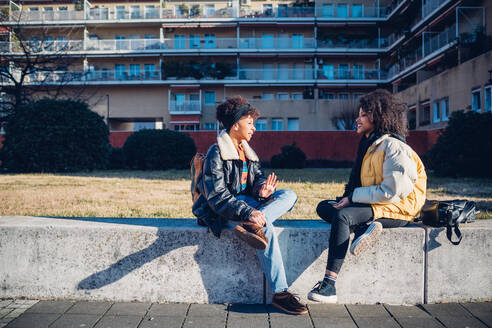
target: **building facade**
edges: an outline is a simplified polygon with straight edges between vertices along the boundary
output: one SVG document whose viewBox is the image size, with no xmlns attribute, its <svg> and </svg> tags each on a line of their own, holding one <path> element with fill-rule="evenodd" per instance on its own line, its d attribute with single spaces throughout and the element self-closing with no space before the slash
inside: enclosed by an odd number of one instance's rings
<svg viewBox="0 0 492 328">
<path fill-rule="evenodd" d="M 349 129 L 346 112 L 354 109 L 360 96 L 377 88 L 386 88 L 398 94 L 410 106 L 409 119 L 412 129 L 440 128 L 454 110 L 470 108 L 479 111 L 491 111 L 491 89 L 489 73 L 492 64 L 488 38 L 492 35 L 490 0 L 319 0 L 315 1 L 267 0 L 186 1 L 170 0 L 145 1 L 135 0 L 1 1 L 4 18 L 0 26 L 0 53 L 21 56 L 26 46 L 37 54 L 58 54 L 70 59 L 70 64 L 44 71 L 34 72 L 27 77 L 27 83 L 66 84 L 66 88 L 76 91 L 83 87 L 90 98 L 91 107 L 107 120 L 112 131 L 134 131 L 144 128 L 163 128 L 192 131 L 218 129 L 214 107 L 227 97 L 238 94 L 248 99 L 263 114 L 257 121 L 257 130 L 315 131 Z M 2 61 L 2 68 L 15 71 L 15 63 Z M 13 26 L 22 31 L 22 36 L 16 35 Z"/>
</svg>

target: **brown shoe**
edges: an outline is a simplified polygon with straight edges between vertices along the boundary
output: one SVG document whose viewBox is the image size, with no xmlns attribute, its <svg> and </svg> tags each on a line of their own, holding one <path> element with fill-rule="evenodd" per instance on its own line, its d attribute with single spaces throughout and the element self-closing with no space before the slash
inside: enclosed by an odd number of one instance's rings
<svg viewBox="0 0 492 328">
<path fill-rule="evenodd" d="M 235 227 L 233 230 L 236 236 L 244 241 L 249 245 L 255 249 L 264 250 L 268 244 L 268 240 L 263 231 L 261 226 L 251 222 L 243 222 Z"/>
<path fill-rule="evenodd" d="M 277 308 L 289 314 L 300 315 L 308 313 L 307 307 L 303 304 L 299 302 L 299 296 L 294 295 L 287 291 L 274 294 L 272 301 L 272 305 Z"/>
</svg>

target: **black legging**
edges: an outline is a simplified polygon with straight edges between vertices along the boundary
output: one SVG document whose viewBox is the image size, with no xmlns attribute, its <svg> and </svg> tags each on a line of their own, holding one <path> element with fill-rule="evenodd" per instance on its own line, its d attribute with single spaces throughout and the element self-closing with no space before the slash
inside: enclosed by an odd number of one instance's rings
<svg viewBox="0 0 492 328">
<path fill-rule="evenodd" d="M 353 203 L 339 210 L 335 209 L 332 205 L 333 201 L 326 200 L 319 203 L 317 207 L 317 212 L 320 217 L 332 225 L 330 235 L 327 269 L 338 274 L 344 261 L 345 256 L 348 248 L 350 233 L 353 229 L 357 233 L 361 233 L 365 230 L 367 223 L 373 221 L 373 214 L 372 207 L 368 204 Z M 392 228 L 405 226 L 409 222 L 404 220 L 382 218 L 377 221 L 382 223 L 383 228 Z"/>
</svg>

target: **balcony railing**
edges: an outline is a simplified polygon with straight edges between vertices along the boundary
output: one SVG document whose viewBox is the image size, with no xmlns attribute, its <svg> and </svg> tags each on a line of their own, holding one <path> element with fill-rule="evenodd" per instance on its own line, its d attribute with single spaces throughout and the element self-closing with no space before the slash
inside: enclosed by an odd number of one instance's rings
<svg viewBox="0 0 492 328">
<path fill-rule="evenodd" d="M 17 41 L 11 42 L 0 42 L 0 48 L 2 51 L 16 53 L 32 53 L 55 52 L 79 51 L 83 50 L 83 40 L 46 40 L 44 41 L 27 41 L 21 42 Z"/>
<path fill-rule="evenodd" d="M 198 11 L 200 12 L 195 12 L 192 10 L 177 10 L 173 8 L 163 8 L 161 12 L 162 12 L 162 19 L 183 19 L 192 18 L 190 19 L 199 18 L 235 18 L 234 11 L 230 8 L 223 8 L 215 10 L 209 10 L 204 12 Z"/>
<path fill-rule="evenodd" d="M 226 49 L 237 48 L 237 39 L 233 38 L 176 38 L 172 39 L 164 39 L 164 41 L 161 45 L 161 49 L 219 49 Z"/>
<path fill-rule="evenodd" d="M 317 79 L 322 80 L 386 80 L 386 73 L 377 69 L 368 69 L 364 68 L 356 69 L 333 69 L 319 69 L 317 73 Z"/>
<path fill-rule="evenodd" d="M 86 40 L 86 50 L 91 51 L 123 51 L 127 50 L 136 51 L 157 50 L 162 49 L 160 40 L 156 39 L 140 39 L 118 40 Z"/>
<path fill-rule="evenodd" d="M 314 80 L 314 69 L 310 68 L 288 69 L 271 69 L 265 68 L 263 69 L 239 69 L 239 72 L 238 76 L 240 80 Z"/>
<path fill-rule="evenodd" d="M 181 101 L 171 100 L 170 103 L 169 111 L 172 112 L 201 112 L 201 103 L 199 100 L 195 100 Z"/>
<path fill-rule="evenodd" d="M 108 8 L 89 8 L 86 18 L 88 20 L 132 20 L 155 19 L 160 19 L 159 8 L 144 8 L 144 10 L 135 10 L 119 9 L 111 10 Z"/>
<path fill-rule="evenodd" d="M 10 21 L 42 21 L 44 22 L 49 21 L 59 21 L 84 20 L 84 11 L 70 11 L 12 11 L 10 14 Z"/>
<path fill-rule="evenodd" d="M 341 40 L 337 38 L 338 39 L 332 39 L 318 40 L 318 45 L 317 43 L 318 48 L 340 48 L 361 49 L 368 48 L 375 49 L 384 47 L 387 42 L 385 39 L 354 39 L 346 38 L 345 40 Z"/>
<path fill-rule="evenodd" d="M 374 18 L 383 18 L 387 16 L 390 11 L 387 7 L 367 6 L 362 5 L 354 6 L 335 6 L 335 4 L 327 4 L 324 6 L 320 6 L 316 7 L 316 17 L 321 18 L 333 19 Z"/>
<path fill-rule="evenodd" d="M 426 56 L 439 49 L 445 46 L 453 41 L 457 39 L 456 34 L 456 25 L 454 25 L 444 31 L 439 33 L 435 32 L 423 32 L 423 55 Z"/>
<path fill-rule="evenodd" d="M 241 38 L 239 46 L 242 49 L 294 49 L 315 48 L 315 42 L 314 38 L 306 38 L 302 37 L 298 38 L 294 37 L 295 38 Z"/>
<path fill-rule="evenodd" d="M 62 83 L 92 81 L 153 81 L 160 80 L 160 72 L 156 70 L 152 71 L 137 72 L 106 70 L 100 70 L 96 71 L 62 71 L 38 72 L 29 75 L 26 81 L 31 83 L 42 82 Z"/>
<path fill-rule="evenodd" d="M 315 13 L 315 7 L 288 7 L 280 5 L 274 8 L 273 7 L 265 9 L 257 8 L 248 8 L 244 7 L 240 9 L 239 16 L 241 18 L 278 18 L 301 17 L 314 17 Z"/>
<path fill-rule="evenodd" d="M 425 0 L 427 1 L 423 1 L 422 8 L 422 19 L 424 19 L 436 9 L 449 0 Z"/>
</svg>

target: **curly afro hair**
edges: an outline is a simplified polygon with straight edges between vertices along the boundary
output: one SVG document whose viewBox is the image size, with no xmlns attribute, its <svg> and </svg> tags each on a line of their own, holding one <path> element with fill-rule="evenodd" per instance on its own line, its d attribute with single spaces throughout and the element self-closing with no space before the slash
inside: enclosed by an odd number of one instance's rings
<svg viewBox="0 0 492 328">
<path fill-rule="evenodd" d="M 235 111 L 239 110 L 240 108 L 249 104 L 247 100 L 241 96 L 237 95 L 225 99 L 226 100 L 217 106 L 216 111 L 216 119 L 226 128 L 228 129 L 231 128 L 226 126 L 233 116 Z M 257 108 L 251 106 L 243 115 L 243 117 L 250 115 L 256 120 L 260 115 L 260 113 Z"/>
<path fill-rule="evenodd" d="M 407 105 L 398 101 L 389 91 L 382 89 L 378 89 L 360 98 L 359 102 L 359 106 L 364 112 L 368 114 L 372 122 L 375 126 L 375 130 L 380 133 L 393 133 L 402 136 L 408 135 L 407 120 Z"/>
</svg>

